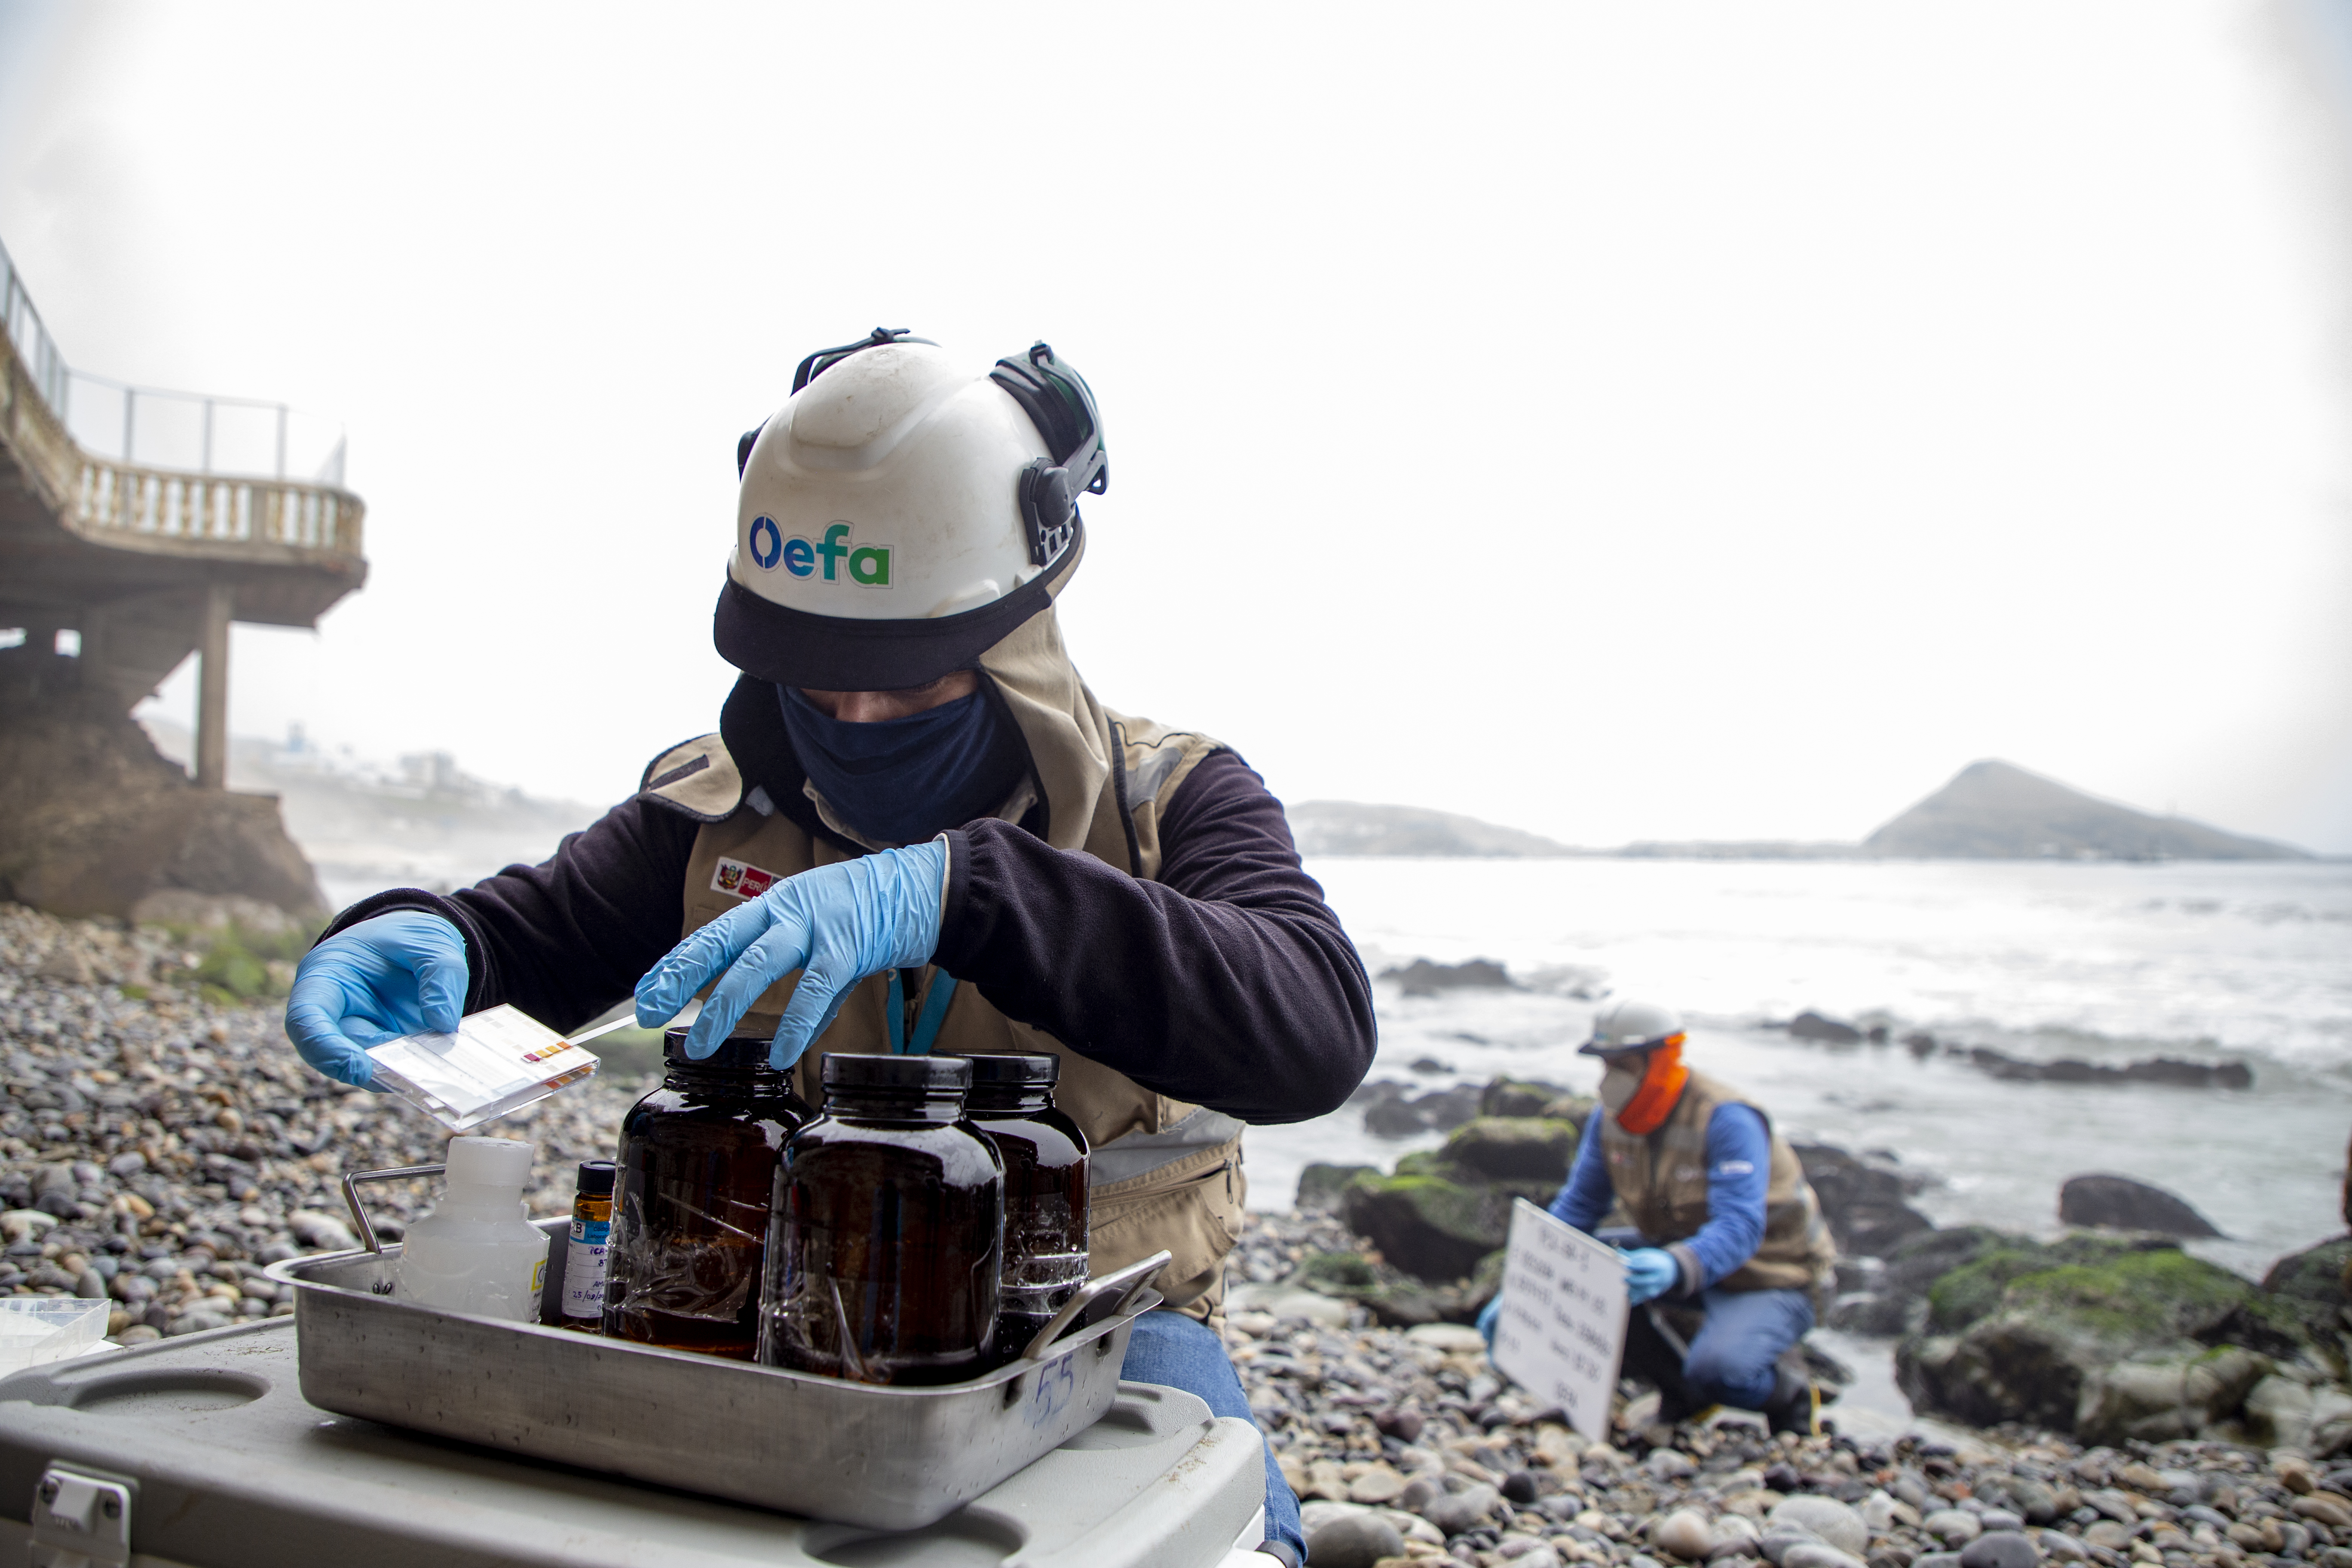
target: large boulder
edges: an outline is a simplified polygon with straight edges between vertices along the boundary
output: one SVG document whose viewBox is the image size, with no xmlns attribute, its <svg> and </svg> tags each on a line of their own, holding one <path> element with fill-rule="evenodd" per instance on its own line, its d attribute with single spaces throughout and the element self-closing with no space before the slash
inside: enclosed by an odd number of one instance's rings
<svg viewBox="0 0 2352 1568">
<path fill-rule="evenodd" d="M 1439 1322 L 1469 1324 L 1499 1287 L 1506 1253 L 1497 1249 L 1481 1258 L 1467 1278 L 1444 1282 L 1424 1280 L 1407 1274 L 1382 1258 L 1377 1260 L 1356 1253 L 1316 1253 L 1302 1260 L 1294 1285 L 1328 1298 L 1361 1305 L 1383 1326 L 1403 1328 Z"/>
<path fill-rule="evenodd" d="M 1897 1377 L 1916 1407 L 1979 1426 L 2015 1421 L 2068 1433 L 2086 1412 L 2100 1422 L 2154 1429 L 2145 1396 L 2156 1375 L 2132 1374 L 2117 1386 L 2107 1374 L 2122 1362 L 2181 1364 L 2185 1398 L 2188 1364 L 2204 1356 L 2205 1340 L 2242 1308 L 2254 1289 L 2236 1275 L 2169 1247 L 2145 1248 L 2126 1240 L 2084 1237 L 2046 1247 L 2024 1238 L 2008 1238 L 1940 1278 L 1930 1290 L 1927 1323 L 1897 1349 Z M 2211 1415 L 2212 1401 L 2201 1382 L 2199 1409 L 2169 1423 L 2193 1430 Z"/>
<path fill-rule="evenodd" d="M 1799 1014 L 1787 1026 L 1792 1038 L 1816 1040 L 1831 1044 L 1856 1044 L 1864 1038 L 1863 1031 L 1849 1024 L 1830 1018 L 1810 1010 Z"/>
<path fill-rule="evenodd" d="M 1564 1181 L 1578 1147 L 1578 1128 L 1572 1121 L 1539 1117 L 1481 1116 L 1454 1131 L 1441 1151 L 1444 1161 L 1489 1181 L 1535 1182 L 1557 1187 Z"/>
<path fill-rule="evenodd" d="M 1363 1174 L 1351 1181 L 1342 1195 L 1342 1215 L 1349 1228 L 1371 1241 L 1387 1261 L 1423 1280 L 1449 1281 L 1469 1277 L 1482 1258 L 1506 1244 L 1511 1194 L 1495 1187 L 1459 1180 L 1407 1159 L 1392 1175 Z"/>
<path fill-rule="evenodd" d="M 1454 989 L 1517 989 L 1516 983 L 1511 980 L 1503 965 L 1487 960 L 1473 960 L 1456 964 L 1439 964 L 1419 957 L 1408 965 L 1384 970 L 1379 978 L 1395 980 L 1406 996 L 1425 996 Z"/>
<path fill-rule="evenodd" d="M 2251 1391 L 2271 1370 L 2268 1358 L 2238 1346 L 2228 1345 L 2197 1353 L 2127 1361 L 2091 1370 L 2082 1382 L 2073 1432 L 2080 1443 L 2120 1446 L 2131 1442 L 2155 1443 L 2196 1437 L 2236 1414 Z"/>
<path fill-rule="evenodd" d="M 2216 1237 L 2222 1234 L 2185 1201 L 2158 1186 L 2128 1177 L 2108 1174 L 2086 1174 L 2071 1177 L 2061 1187 L 2059 1211 L 2063 1224 L 2150 1232 L 2191 1238 Z"/>
<path fill-rule="evenodd" d="M 1499 1076 L 1486 1084 L 1480 1093 L 1478 1114 L 1490 1117 L 1545 1117 L 1570 1121 L 1581 1131 L 1593 1108 L 1595 1101 L 1563 1087 L 1537 1080 L 1517 1080 Z"/>
<path fill-rule="evenodd" d="M 1357 1175 L 1368 1173 L 1378 1174 L 1376 1168 L 1369 1165 L 1313 1163 L 1305 1167 L 1299 1177 L 1294 1206 L 1303 1211 L 1329 1212 L 1339 1208 L 1345 1187 Z"/>
<path fill-rule="evenodd" d="M 1903 1201 L 1922 1184 L 1900 1169 L 1890 1156 L 1853 1155 L 1842 1148 L 1820 1145 L 1793 1146 L 1842 1253 L 1851 1256 L 1885 1257 L 1909 1236 L 1933 1229 L 1932 1222 Z"/>
<path fill-rule="evenodd" d="M 1479 1114 L 1480 1091 L 1465 1084 L 1414 1095 L 1408 1085 L 1392 1080 L 1380 1080 L 1361 1086 L 1349 1102 L 1363 1106 L 1366 1129 L 1380 1137 L 1407 1137 L 1427 1131 L 1448 1131 L 1468 1122 Z"/>
</svg>

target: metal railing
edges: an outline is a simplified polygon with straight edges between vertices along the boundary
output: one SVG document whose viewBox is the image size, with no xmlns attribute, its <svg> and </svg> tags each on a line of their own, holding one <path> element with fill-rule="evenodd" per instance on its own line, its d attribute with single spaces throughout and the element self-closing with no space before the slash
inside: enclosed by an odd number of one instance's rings
<svg viewBox="0 0 2352 1568">
<path fill-rule="evenodd" d="M 127 454 L 139 456 L 134 418 L 142 398 L 174 399 L 200 405 L 203 411 L 202 466 L 191 468 L 115 458 L 91 449 L 77 437 L 61 408 L 78 378 L 59 356 L 5 249 L 0 249 L 0 305 L 5 305 L 6 342 L 0 345 L 0 433 L 47 489 L 67 525 L 86 535 L 124 535 L 160 542 L 285 547 L 356 559 L 362 553 L 364 505 L 342 488 L 342 445 L 339 437 L 316 480 L 286 479 L 288 426 L 296 416 L 280 405 L 166 393 L 106 382 L 124 394 L 123 445 Z M 274 413 L 276 477 L 214 470 L 214 424 L 224 406 Z"/>
<path fill-rule="evenodd" d="M 55 344 L 5 246 L 0 246 L 0 315 L 39 395 L 78 445 L 93 457 L 143 469 L 287 479 L 291 472 L 308 472 L 311 482 L 341 488 L 344 484 L 345 438 L 341 427 L 278 403 L 139 385 L 71 369 Z"/>
<path fill-rule="evenodd" d="M 39 316 L 5 246 L 0 244 L 0 319 L 37 388 L 54 412 L 63 410 L 68 399 L 70 373 Z"/>
</svg>

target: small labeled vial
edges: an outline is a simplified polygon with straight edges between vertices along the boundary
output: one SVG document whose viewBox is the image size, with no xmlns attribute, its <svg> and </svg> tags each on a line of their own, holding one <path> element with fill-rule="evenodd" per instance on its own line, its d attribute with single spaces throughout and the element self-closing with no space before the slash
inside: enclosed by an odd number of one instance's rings
<svg viewBox="0 0 2352 1568">
<path fill-rule="evenodd" d="M 1049 1054 L 984 1054 L 969 1057 L 973 1079 L 966 1101 L 967 1119 L 995 1147 L 1005 1171 L 1005 1234 L 998 1349 L 1002 1358 L 1017 1357 L 1088 1279 L 1088 1145 L 1077 1124 L 1052 1102 L 1060 1058 Z"/>
<path fill-rule="evenodd" d="M 607 1269 L 607 1257 L 616 1168 L 614 1162 L 592 1161 L 579 1163 L 575 1198 L 566 1252 L 561 1327 L 586 1332 L 601 1333 Z"/>
<path fill-rule="evenodd" d="M 604 1309 L 604 1333 L 632 1342 L 751 1360 L 758 1339 L 761 1261 L 776 1173 L 786 1143 L 813 1114 L 784 1074 L 768 1067 L 770 1039 L 744 1035 L 720 1042 L 710 1057 L 697 1061 L 685 1054 L 686 1028 L 666 1031 L 664 1082 L 635 1105 L 624 1120 Z"/>
<path fill-rule="evenodd" d="M 765 1363 L 867 1384 L 910 1385 L 954 1383 L 982 1373 L 994 1364 L 1004 1212 L 1003 1167 L 992 1145 L 961 1118 L 971 1067 L 962 1057 L 824 1055 L 822 1063 L 825 1114 L 794 1134 L 777 1175 L 761 1315 L 760 1360 Z"/>
</svg>

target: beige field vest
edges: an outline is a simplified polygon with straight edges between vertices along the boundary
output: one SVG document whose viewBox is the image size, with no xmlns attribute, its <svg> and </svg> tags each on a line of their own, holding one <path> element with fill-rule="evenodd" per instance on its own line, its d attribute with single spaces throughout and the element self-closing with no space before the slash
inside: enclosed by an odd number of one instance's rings
<svg viewBox="0 0 2352 1568">
<path fill-rule="evenodd" d="M 1646 1136 L 1626 1132 L 1607 1111 L 1596 1112 L 1608 1173 L 1621 1209 L 1647 1240 L 1662 1247 L 1695 1236 L 1708 1219 L 1706 1131 L 1716 1108 L 1729 1104 L 1745 1105 L 1764 1119 L 1771 1150 L 1764 1237 L 1755 1255 L 1716 1287 L 1734 1291 L 1778 1289 L 1820 1290 L 1834 1269 L 1835 1246 L 1799 1160 L 1761 1110 L 1735 1088 L 1694 1071 L 1665 1123 Z"/>
<path fill-rule="evenodd" d="M 1205 1108 L 1170 1100 L 1072 1050 L 1048 1034 L 1005 1018 L 968 983 L 956 987 L 932 1049 L 954 1054 L 1051 1053 L 1063 1058 L 1055 1101 L 1083 1129 L 1090 1146 L 1090 1265 L 1097 1276 L 1166 1247 L 1174 1257 L 1157 1286 L 1171 1306 L 1208 1321 L 1222 1306 L 1223 1258 L 1237 1240 L 1246 1190 L 1241 1165 L 1241 1121 Z M 703 821 L 686 875 L 682 931 L 689 932 L 741 904 L 742 866 L 780 879 L 854 857 L 835 842 L 813 837 L 777 810 L 761 789 L 748 792 L 720 738 L 713 733 L 672 749 L 650 765 L 645 790 Z M 1081 712 L 1102 724 L 1093 750 L 1102 763 L 1089 813 L 1055 813 L 1056 838 L 1142 880 L 1155 879 L 1160 861 L 1158 827 L 1162 805 L 1219 742 L 1103 710 L 1080 686 Z M 819 1063 L 822 1053 L 885 1054 L 888 976 L 877 973 L 853 988 L 835 1020 L 803 1058 L 798 1086 L 812 1104 L 820 1104 Z M 1049 800 L 1089 770 L 1051 752 L 1066 723 L 1032 725 L 1016 706 Z M 772 1035 L 798 978 L 797 973 L 761 994 L 740 1028 Z M 940 972 L 928 967 L 915 1002 Z"/>
</svg>

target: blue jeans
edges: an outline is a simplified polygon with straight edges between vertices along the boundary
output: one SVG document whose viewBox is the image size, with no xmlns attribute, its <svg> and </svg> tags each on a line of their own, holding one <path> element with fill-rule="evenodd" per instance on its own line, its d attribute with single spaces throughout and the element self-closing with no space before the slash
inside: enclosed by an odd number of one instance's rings
<svg viewBox="0 0 2352 1568">
<path fill-rule="evenodd" d="M 1138 1319 L 1121 1370 L 1122 1379 L 1174 1386 L 1201 1397 L 1215 1415 L 1236 1417 L 1255 1425 L 1239 1380 L 1217 1334 L 1199 1321 L 1171 1310 L 1153 1310 Z M 1269 1447 L 1263 1443 L 1265 1476 L 1265 1537 L 1286 1544 L 1304 1561 L 1305 1553 L 1299 1504 L 1285 1480 Z"/>
<path fill-rule="evenodd" d="M 1684 1381 L 1696 1406 L 1719 1403 L 1748 1410 L 1761 1410 L 1774 1394 L 1778 1357 L 1813 1327 L 1813 1308 L 1806 1291 L 1789 1289 L 1732 1291 L 1713 1289 L 1704 1291 L 1705 1322 L 1692 1341 L 1683 1366 Z"/>
</svg>

